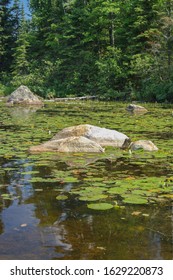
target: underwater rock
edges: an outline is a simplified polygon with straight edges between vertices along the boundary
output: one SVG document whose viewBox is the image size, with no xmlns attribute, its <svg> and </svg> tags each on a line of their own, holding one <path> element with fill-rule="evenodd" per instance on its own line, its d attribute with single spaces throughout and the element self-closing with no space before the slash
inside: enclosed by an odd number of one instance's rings
<svg viewBox="0 0 173 280">
<path fill-rule="evenodd" d="M 130 149 L 133 150 L 137 150 L 142 149 L 146 151 L 158 151 L 158 148 L 154 145 L 152 141 L 148 140 L 137 140 L 139 141 L 132 142 L 130 146 Z"/>
<path fill-rule="evenodd" d="M 107 146 L 122 147 L 125 141 L 127 142 L 128 139 L 130 143 L 130 140 L 126 135 L 115 130 L 108 129 L 95 126 L 87 124 L 83 124 L 85 125 L 80 125 L 76 126 L 68 127 L 62 130 L 55 135 L 52 139 L 52 140 L 56 140 L 63 139 L 69 137 L 83 136 L 84 137 L 90 140 L 94 141 L 102 146 Z"/>
<path fill-rule="evenodd" d="M 20 87 L 13 92 L 11 94 L 8 98 L 7 101 L 7 105 L 10 106 L 15 104 L 26 105 L 43 105 L 43 103 L 41 99 L 36 95 L 32 93 L 28 87 L 21 85 Z"/>
<path fill-rule="evenodd" d="M 104 149 L 97 143 L 84 137 L 81 136 L 77 137 L 69 137 L 61 139 L 55 140 L 51 140 L 44 143 L 43 144 L 31 147 L 30 146 L 29 152 L 46 152 L 50 151 L 57 152 L 72 152 L 78 153 L 82 152 L 93 153 L 100 153 L 104 152 Z"/>
<path fill-rule="evenodd" d="M 145 108 L 145 107 L 134 104 L 130 104 L 126 109 L 126 110 L 134 113 L 138 112 L 136 113 L 140 112 L 138 113 L 145 113 L 149 111 Z"/>
</svg>

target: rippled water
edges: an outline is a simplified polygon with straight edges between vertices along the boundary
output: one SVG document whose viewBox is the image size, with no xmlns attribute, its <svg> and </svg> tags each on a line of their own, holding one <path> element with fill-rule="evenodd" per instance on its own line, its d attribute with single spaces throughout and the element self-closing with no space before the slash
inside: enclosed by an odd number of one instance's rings
<svg viewBox="0 0 173 280">
<path fill-rule="evenodd" d="M 91 202 L 80 200 L 73 190 L 101 184 L 106 187 L 122 180 L 128 181 L 144 179 L 164 185 L 167 180 L 173 189 L 173 125 L 172 106 L 145 104 L 149 111 L 146 115 L 131 115 L 125 111 L 126 104 L 95 102 L 80 102 L 81 103 L 58 104 L 48 104 L 37 110 L 32 109 L 6 108 L 5 104 L 0 104 L 1 117 L 0 122 L 0 211 L 0 259 L 110 259 L 173 259 L 173 209 L 171 193 L 169 193 L 169 199 L 163 200 L 159 197 L 158 202 L 139 205 L 123 203 L 120 196 L 110 195 L 108 200 L 116 206 L 109 210 L 101 211 L 89 209 L 87 205 Z M 128 135 L 132 140 L 143 139 L 150 139 L 160 148 L 158 153 L 137 152 L 130 155 L 128 151 L 108 148 L 105 155 L 65 155 L 55 154 L 33 155 L 28 154 L 27 150 L 30 146 L 46 141 L 62 128 L 82 123 L 88 123 L 118 130 Z M 55 198 L 61 194 L 66 195 L 68 199 L 60 200 Z M 125 207 L 116 208 L 117 201 Z"/>
</svg>

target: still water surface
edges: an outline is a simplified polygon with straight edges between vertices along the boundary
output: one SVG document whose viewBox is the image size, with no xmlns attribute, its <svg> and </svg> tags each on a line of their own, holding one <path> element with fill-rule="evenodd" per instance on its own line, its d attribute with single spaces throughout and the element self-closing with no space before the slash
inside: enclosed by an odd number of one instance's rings
<svg viewBox="0 0 173 280">
<path fill-rule="evenodd" d="M 168 181 L 173 189 L 173 119 L 171 106 L 154 105 L 148 104 L 149 113 L 143 116 L 139 115 L 131 115 L 125 111 L 125 104 L 96 102 L 87 102 L 83 103 L 57 104 L 48 104 L 43 108 L 37 110 L 7 108 L 1 103 L 0 140 L 0 226 L 0 259 L 56 259 L 69 260 L 74 259 L 86 260 L 95 259 L 99 260 L 138 259 L 173 259 L 173 216 L 172 193 L 169 193 L 169 200 L 160 199 L 155 203 L 139 204 L 123 203 L 120 195 L 111 193 L 107 200 L 115 206 L 119 203 L 121 207 L 103 211 L 93 210 L 86 207 L 90 201 L 80 200 L 74 190 L 78 191 L 82 188 L 91 187 L 99 187 L 108 188 L 118 181 L 124 180 L 128 181 L 148 178 L 157 184 L 164 184 Z M 81 123 L 88 123 L 118 130 L 130 136 L 132 140 L 143 139 L 151 139 L 159 148 L 159 152 L 153 154 L 142 152 L 131 154 L 127 151 L 109 148 L 105 155 L 59 155 L 55 154 L 31 155 L 27 152 L 28 147 L 46 141 L 62 128 Z M 68 199 L 56 200 L 57 195 L 66 195 Z"/>
</svg>

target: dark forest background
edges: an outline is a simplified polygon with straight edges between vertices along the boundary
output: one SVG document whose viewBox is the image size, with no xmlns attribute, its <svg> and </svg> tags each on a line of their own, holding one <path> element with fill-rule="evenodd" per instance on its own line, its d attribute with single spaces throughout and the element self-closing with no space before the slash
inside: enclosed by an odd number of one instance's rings
<svg viewBox="0 0 173 280">
<path fill-rule="evenodd" d="M 102 99 L 109 100 L 135 100 L 165 102 L 173 102 L 173 0 L 43 0 L 29 0 L 30 17 L 26 15 L 20 1 L 1 0 L 0 9 L 0 54 L 1 58 L 0 69 L 1 76 L 0 83 L 0 94 L 8 94 L 22 84 L 27 86 L 36 93 L 45 98 L 73 96 L 95 95 Z"/>
</svg>

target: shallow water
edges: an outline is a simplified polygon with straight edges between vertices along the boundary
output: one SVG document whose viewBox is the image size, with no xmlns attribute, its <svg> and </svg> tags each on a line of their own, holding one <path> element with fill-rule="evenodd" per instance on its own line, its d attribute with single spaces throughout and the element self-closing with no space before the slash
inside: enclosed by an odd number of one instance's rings
<svg viewBox="0 0 173 280">
<path fill-rule="evenodd" d="M 0 103 L 0 195 L 0 259 L 116 259 L 173 259 L 173 137 L 173 105 L 144 104 L 149 113 L 142 115 L 129 114 L 125 109 L 127 104 L 118 103 L 92 102 L 82 102 L 47 104 L 42 108 L 35 109 L 13 108 L 6 108 L 5 104 Z M 152 140 L 159 148 L 158 152 L 151 153 L 140 151 L 129 153 L 129 151 L 112 148 L 107 148 L 105 154 L 94 155 L 46 153 L 41 155 L 30 155 L 27 151 L 30 146 L 39 144 L 49 139 L 63 127 L 87 123 L 117 130 L 126 134 L 133 140 L 144 139 Z M 134 195 L 134 202 L 127 203 L 124 197 L 130 196 L 135 192 L 144 191 L 143 197 L 148 199 L 147 203 L 136 203 Z M 108 210 L 94 210 L 87 207 L 91 204 L 95 204 L 101 202 L 112 204 L 112 208 Z M 92 188 L 97 192 L 92 195 L 101 194 L 101 198 L 91 201 L 87 194 Z M 114 190 L 118 186 L 122 188 L 126 187 L 125 194 Z"/>
</svg>

